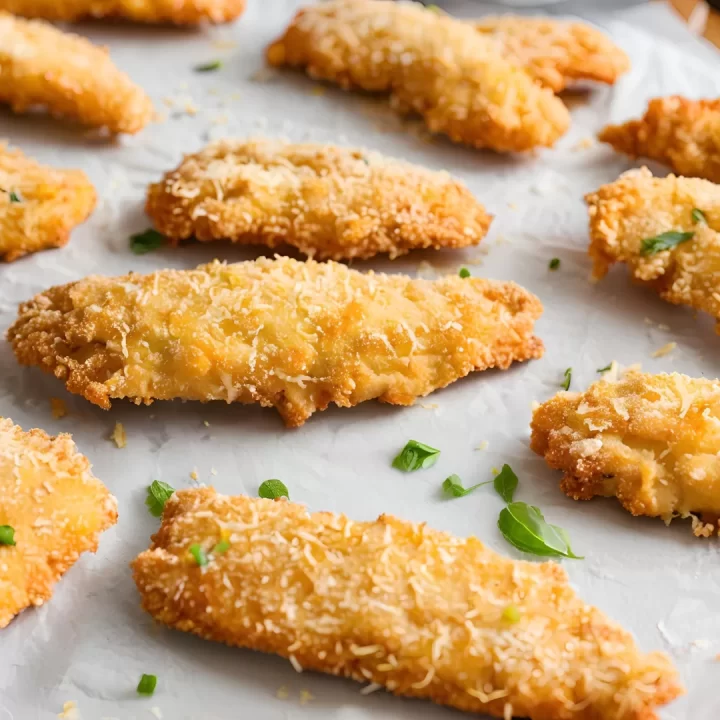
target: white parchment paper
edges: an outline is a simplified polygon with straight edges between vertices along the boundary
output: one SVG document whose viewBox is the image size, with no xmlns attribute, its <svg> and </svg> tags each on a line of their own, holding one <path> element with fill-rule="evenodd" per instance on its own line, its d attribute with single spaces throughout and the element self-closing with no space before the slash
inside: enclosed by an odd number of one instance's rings
<svg viewBox="0 0 720 720">
<path fill-rule="evenodd" d="M 241 261 L 260 252 L 218 243 L 163 250 L 141 257 L 129 253 L 127 236 L 149 225 L 142 212 L 146 184 L 215 137 L 261 135 L 364 146 L 458 175 L 497 218 L 480 248 L 459 252 L 414 254 L 401 260 L 357 263 L 355 268 L 426 274 L 454 272 L 465 263 L 474 274 L 517 281 L 540 296 L 546 311 L 536 330 L 548 346 L 545 358 L 507 371 L 475 374 L 407 409 L 371 404 L 317 414 L 301 430 L 285 430 L 276 412 L 258 407 L 165 403 L 146 408 L 119 402 L 107 413 L 66 392 L 59 382 L 35 369 L 19 369 L 6 342 L 0 342 L 0 412 L 27 428 L 69 432 L 119 501 L 120 523 L 102 537 L 99 554 L 84 556 L 57 586 L 53 599 L 42 608 L 26 611 L 0 633 L 0 720 L 49 720 L 69 701 L 78 706 L 65 715 L 86 720 L 254 720 L 337 719 L 342 720 L 440 720 L 461 715 L 428 702 L 400 700 L 382 692 L 361 697 L 358 684 L 316 675 L 296 674 L 287 661 L 206 642 L 158 627 L 142 611 L 127 563 L 147 545 L 158 523 L 144 508 L 145 488 L 155 478 L 183 488 L 192 485 L 191 473 L 225 493 L 255 493 L 260 482 L 273 476 L 285 480 L 294 500 L 368 520 L 385 511 L 461 535 L 474 534 L 500 553 L 517 556 L 495 528 L 502 501 L 487 487 L 459 500 L 443 500 L 439 485 L 448 474 L 457 473 L 469 485 L 491 477 L 491 468 L 510 463 L 521 479 L 517 498 L 541 506 L 550 522 L 566 527 L 582 560 L 564 562 L 578 592 L 633 631 L 644 651 L 662 647 L 675 657 L 689 693 L 662 713 L 665 720 L 710 720 L 720 717 L 720 571 L 718 542 L 694 539 L 688 524 L 632 518 L 612 500 L 575 503 L 558 491 L 559 477 L 527 449 L 531 404 L 557 392 L 565 367 L 573 366 L 573 387 L 579 390 L 598 377 L 595 370 L 615 360 L 653 370 L 717 377 L 720 343 L 710 319 L 664 303 L 650 293 L 630 285 L 621 266 L 599 285 L 590 285 L 584 193 L 616 178 L 631 163 L 602 146 L 578 148 L 603 125 L 639 113 L 650 96 L 678 92 L 694 97 L 719 95 L 718 66 L 615 19 L 603 24 L 632 57 L 633 71 L 613 89 L 600 88 L 570 97 L 574 127 L 555 149 L 524 158 L 498 157 L 428 137 L 421 124 L 399 121 L 384 102 L 320 86 L 301 74 L 264 70 L 262 48 L 283 29 L 298 4 L 295 0 L 255 1 L 237 24 L 198 32 L 95 23 L 81 25 L 78 31 L 109 47 L 116 62 L 146 88 L 167 118 L 135 137 L 106 141 L 82 129 L 43 117 L 0 114 L 0 134 L 42 162 L 85 169 L 102 196 L 98 209 L 64 249 L 37 254 L 0 268 L 0 329 L 14 320 L 17 303 L 48 287 L 93 273 L 114 274 L 168 267 L 189 268 L 217 257 Z M 391 458 L 412 437 L 443 450 L 435 468 L 406 476 L 390 468 Z M 153 699 L 139 699 L 134 691 L 141 673 L 157 674 L 160 683 Z M 127 448 L 119 449 L 107 439 L 117 421 L 127 430 Z M 61 397 L 70 409 L 67 418 L 52 419 L 49 397 Z M 192 67 L 217 58 L 225 63 L 218 73 L 196 74 Z M 673 353 L 653 360 L 651 353 L 670 342 L 678 343 Z M 552 274 L 547 267 L 551 257 L 561 258 L 561 268 Z"/>
</svg>

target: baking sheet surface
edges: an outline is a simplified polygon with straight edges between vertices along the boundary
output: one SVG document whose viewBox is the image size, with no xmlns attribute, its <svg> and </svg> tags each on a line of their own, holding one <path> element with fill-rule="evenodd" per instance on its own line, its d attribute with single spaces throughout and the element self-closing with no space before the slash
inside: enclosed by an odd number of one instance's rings
<svg viewBox="0 0 720 720">
<path fill-rule="evenodd" d="M 632 57 L 634 71 L 615 87 L 570 96 L 574 127 L 555 149 L 525 158 L 498 157 L 430 138 L 420 123 L 398 120 L 384 101 L 347 94 L 291 72 L 264 69 L 262 50 L 282 29 L 299 3 L 288 0 L 255 1 L 235 25 L 196 32 L 93 23 L 79 25 L 79 31 L 108 46 L 116 62 L 147 89 L 167 119 L 136 136 L 108 142 L 91 132 L 39 116 L 0 115 L 0 135 L 44 163 L 85 169 L 101 195 L 100 207 L 63 250 L 44 252 L 0 268 L 0 327 L 4 330 L 15 317 L 17 303 L 48 287 L 95 273 L 147 272 L 162 267 L 189 268 L 217 257 L 242 261 L 260 252 L 221 244 L 165 249 L 140 257 L 129 253 L 128 236 L 149 226 L 142 209 L 146 185 L 212 138 L 266 136 L 364 146 L 458 175 L 497 218 L 481 247 L 459 252 L 414 254 L 401 260 L 356 263 L 354 267 L 434 276 L 468 266 L 473 274 L 516 281 L 541 296 L 546 311 L 536 330 L 548 347 L 543 359 L 507 371 L 478 373 L 406 409 L 373 404 L 316 414 L 301 430 L 285 430 L 275 411 L 254 407 L 168 403 L 145 408 L 119 402 L 107 413 L 66 392 L 57 380 L 34 369 L 19 369 L 6 342 L 0 343 L 0 412 L 25 427 L 70 432 L 119 501 L 120 523 L 102 537 L 99 554 L 84 556 L 57 586 L 53 599 L 42 608 L 25 612 L 0 634 L 0 720 L 50 720 L 69 702 L 67 718 L 130 720 L 165 718 L 172 720 L 371 720 L 448 720 L 461 714 L 425 702 L 401 700 L 381 692 L 362 697 L 355 683 L 309 674 L 297 675 L 287 661 L 217 645 L 158 627 L 142 611 L 127 563 L 145 547 L 159 522 L 144 509 L 145 487 L 155 478 L 188 488 L 192 474 L 223 492 L 255 494 L 261 480 L 283 478 L 295 501 L 368 520 L 385 511 L 461 535 L 474 534 L 503 555 L 517 555 L 495 528 L 502 501 L 488 487 L 449 502 L 439 493 L 443 478 L 455 472 L 469 485 L 490 478 L 492 468 L 509 462 L 520 478 L 517 498 L 540 506 L 550 522 L 566 527 L 582 560 L 563 562 L 579 592 L 634 632 L 644 651 L 662 647 L 673 655 L 690 692 L 661 715 L 666 720 L 709 720 L 720 717 L 720 611 L 719 543 L 693 538 L 689 524 L 633 519 L 612 500 L 575 504 L 558 491 L 559 476 L 527 449 L 532 401 L 544 401 L 559 389 L 565 367 L 573 366 L 573 389 L 584 388 L 609 361 L 716 378 L 720 345 L 711 320 L 665 303 L 629 283 L 623 266 L 598 285 L 588 283 L 587 223 L 582 194 L 616 178 L 630 163 L 607 148 L 583 142 L 605 124 L 641 112 L 650 96 L 679 92 L 694 97 L 719 95 L 717 67 L 619 20 L 605 26 Z M 443 454 L 433 469 L 406 475 L 390 469 L 392 457 L 410 437 L 439 447 Z M 134 691 L 142 672 L 160 677 L 154 698 L 139 699 Z M 127 429 L 127 447 L 119 450 L 108 438 L 117 421 Z M 64 399 L 70 414 L 56 421 L 50 414 L 49 397 Z M 217 73 L 193 73 L 194 65 L 219 58 L 225 63 Z M 655 359 L 652 352 L 674 341 L 675 351 Z M 547 271 L 552 257 L 562 259 L 559 271 Z"/>
</svg>

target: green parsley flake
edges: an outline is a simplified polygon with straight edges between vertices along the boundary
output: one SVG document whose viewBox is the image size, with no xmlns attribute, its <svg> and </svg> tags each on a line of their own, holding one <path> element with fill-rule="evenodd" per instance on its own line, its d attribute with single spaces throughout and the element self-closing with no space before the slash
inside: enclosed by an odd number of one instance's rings
<svg viewBox="0 0 720 720">
<path fill-rule="evenodd" d="M 0 546 L 15 546 L 16 544 L 14 537 L 15 530 L 12 526 L 6 525 L 0 525 Z"/>
<path fill-rule="evenodd" d="M 555 270 L 559 268 L 560 266 L 560 262 L 561 262 L 559 258 L 552 258 L 550 261 L 548 266 L 550 270 Z"/>
<path fill-rule="evenodd" d="M 595 371 L 598 373 L 604 373 L 610 371 L 612 368 L 613 363 L 611 362 L 606 366 L 602 368 L 599 368 Z"/>
<path fill-rule="evenodd" d="M 466 267 L 461 267 L 458 273 L 459 277 L 465 279 L 471 277 L 471 273 L 470 272 Z"/>
<path fill-rule="evenodd" d="M 213 555 L 219 555 L 225 553 L 230 547 L 230 542 L 226 540 L 222 540 L 213 547 L 212 552 Z"/>
<path fill-rule="evenodd" d="M 143 674 L 137 686 L 137 694 L 143 695 L 152 696 L 156 688 L 157 682 L 157 677 L 154 675 Z"/>
<path fill-rule="evenodd" d="M 160 481 L 154 480 L 147 489 L 147 495 L 145 503 L 152 515 L 159 518 L 162 514 L 167 500 L 174 494 L 175 490 L 170 484 Z"/>
<path fill-rule="evenodd" d="M 194 543 L 196 544 L 191 545 L 189 549 L 190 554 L 191 554 L 198 566 L 203 567 L 208 565 L 208 559 L 207 555 L 205 551 L 200 544 Z"/>
<path fill-rule="evenodd" d="M 468 494 L 478 487 L 488 484 L 493 481 L 482 482 L 467 488 L 463 488 L 462 481 L 458 475 L 454 474 L 445 479 L 442 486 L 444 492 L 455 497 L 462 497 Z"/>
<path fill-rule="evenodd" d="M 518 480 L 517 476 L 513 471 L 508 464 L 504 464 L 501 470 L 496 476 L 493 481 L 495 490 L 506 503 L 511 503 L 518 484 Z"/>
<path fill-rule="evenodd" d="M 513 502 L 501 511 L 498 520 L 498 527 L 507 541 L 523 552 L 540 556 L 560 556 L 575 559 L 583 559 L 573 553 L 567 532 L 558 526 L 551 525 L 546 522 L 540 509 L 522 502 Z"/>
<path fill-rule="evenodd" d="M 568 391 L 570 387 L 572 376 L 572 368 L 570 367 L 565 370 L 564 375 L 564 380 L 561 386 L 565 391 Z"/>
<path fill-rule="evenodd" d="M 285 497 L 289 499 L 289 493 L 288 489 L 282 481 L 277 479 L 270 479 L 265 481 L 259 486 L 258 492 L 259 498 L 272 499 L 276 499 L 280 497 Z"/>
<path fill-rule="evenodd" d="M 414 440 L 410 440 L 392 462 L 392 467 L 405 472 L 410 472 L 431 467 L 436 463 L 440 453 L 440 450 Z"/>
<path fill-rule="evenodd" d="M 155 230 L 150 228 L 140 233 L 135 234 L 130 237 L 130 244 L 131 250 L 134 254 L 139 255 L 146 254 L 162 247 L 165 243 L 165 238 L 162 234 Z"/>
<path fill-rule="evenodd" d="M 698 208 L 693 208 L 691 215 L 693 222 L 697 224 L 707 224 L 707 220 L 706 216 L 704 212 Z"/>
<path fill-rule="evenodd" d="M 695 233 L 692 231 L 687 232 L 669 231 L 660 234 L 654 237 L 643 239 L 640 254 L 644 256 L 653 255 L 660 252 L 672 249 L 683 243 L 692 239 Z"/>
<path fill-rule="evenodd" d="M 11 203 L 19 203 L 22 201 L 21 198 L 17 192 L 13 190 L 12 190 L 8 192 L 10 204 Z"/>
<path fill-rule="evenodd" d="M 219 60 L 215 60 L 204 64 L 200 64 L 194 67 L 194 72 L 212 72 L 218 70 L 222 67 L 222 62 Z"/>
</svg>

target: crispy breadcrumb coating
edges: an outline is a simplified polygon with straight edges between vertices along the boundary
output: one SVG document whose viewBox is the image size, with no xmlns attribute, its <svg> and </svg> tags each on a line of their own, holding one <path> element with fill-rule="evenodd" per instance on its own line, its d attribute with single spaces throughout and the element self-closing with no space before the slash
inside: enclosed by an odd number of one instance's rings
<svg viewBox="0 0 720 720">
<path fill-rule="evenodd" d="M 381 686 L 398 695 L 421 697 L 468 712 L 546 720 L 651 720 L 655 707 L 668 702 L 682 692 L 670 660 L 662 653 L 641 654 L 630 634 L 576 596 L 560 564 L 515 561 L 497 555 L 473 537 L 464 539 L 384 515 L 374 522 L 359 522 L 328 512 L 310 514 L 303 506 L 289 502 L 219 495 L 211 487 L 179 491 L 167 502 L 161 527 L 149 549 L 133 561 L 134 575 L 145 611 L 168 626 L 228 644 L 281 655 L 298 668 L 319 671 Z M 208 553 L 209 563 L 201 569 L 188 550 L 196 542 Z M 223 539 L 230 545 L 226 552 L 213 554 L 213 547 Z"/>
<path fill-rule="evenodd" d="M 502 57 L 495 41 L 475 31 L 472 25 L 423 8 L 416 3 L 356 0 L 333 0 L 299 10 L 283 37 L 268 47 L 267 56 L 269 64 L 305 67 L 311 76 L 335 82 L 345 89 L 356 88 L 368 91 L 390 93 L 392 105 L 401 112 L 415 112 L 422 116 L 431 131 L 446 134 L 454 141 L 504 152 L 529 150 L 538 146 L 551 146 L 569 127 L 569 114 L 562 102 L 549 90 L 541 87 L 522 69 Z"/>
<path fill-rule="evenodd" d="M 59 21 L 74 21 L 86 18 L 122 18 L 137 22 L 148 23 L 169 23 L 181 25 L 196 25 L 206 21 L 216 23 L 228 22 L 238 17 L 245 9 L 245 0 L 0 0 L 0 9 L 25 17 Z"/>
<path fill-rule="evenodd" d="M 505 15 L 483 17 L 473 23 L 477 30 L 499 41 L 507 58 L 523 67 L 529 74 L 543 85 L 557 93 L 578 81 L 588 80 L 611 84 L 630 69 L 629 57 L 601 31 L 584 23 L 563 21 L 552 18 Z"/>
<path fill-rule="evenodd" d="M 44 22 L 23 20 L 0 11 L 0 102 L 9 104 L 15 112 L 21 113 L 39 106 L 45 107 L 52 115 L 71 117 L 86 125 L 106 128 L 115 133 L 136 133 L 150 121 L 153 115 L 152 103 L 146 94 L 113 64 L 106 50 L 79 36 L 63 32 Z"/>
<path fill-rule="evenodd" d="M 416 248 L 463 247 L 479 243 L 489 228 L 491 218 L 463 184 L 443 172 L 435 172 L 372 152 L 326 145 L 296 144 L 270 140 L 223 140 L 213 143 L 199 153 L 186 156 L 180 166 L 149 187 L 146 210 L 161 233 L 175 240 L 193 237 L 203 241 L 225 238 L 244 244 L 263 244 L 273 247 L 286 243 L 317 259 L 367 258 L 382 252 L 395 257 Z"/>
<path fill-rule="evenodd" d="M 15 545 L 0 545 L 0 628 L 7 626 L 15 615 L 30 606 L 40 606 L 51 597 L 54 585 L 78 559 L 82 552 L 96 552 L 100 534 L 115 523 L 117 518 L 116 500 L 92 473 L 87 458 L 79 453 L 69 434 L 51 437 L 38 428 L 25 432 L 10 420 L 0 418 L 0 526 L 8 525 L 14 529 Z"/>
<path fill-rule="evenodd" d="M 639 372 L 629 372 L 616 382 L 601 380 L 592 384 L 585 393 L 559 393 L 536 410 L 533 417 L 531 447 L 537 454 L 544 456 L 549 466 L 564 472 L 561 489 L 575 500 L 586 500 L 595 496 L 614 497 L 632 514 L 659 517 L 669 523 L 672 518 L 692 516 L 695 535 L 709 536 L 720 531 L 720 382 L 693 378 L 678 373 L 653 375 Z"/>
<path fill-rule="evenodd" d="M 608 125 L 598 135 L 599 140 L 609 144 L 616 150 L 634 158 L 646 157 L 667 165 L 678 175 L 703 178 L 720 184 L 720 99 L 708 100 L 690 100 L 681 96 L 673 96 L 652 99 L 643 118 L 620 125 Z"/>
<path fill-rule="evenodd" d="M 594 264 L 593 274 L 597 278 L 603 277 L 614 262 L 626 262 L 635 281 L 654 289 L 664 300 L 707 312 L 720 321 L 720 295 L 718 291 L 720 275 L 720 186 L 705 180 L 668 176 L 664 178 L 654 178 L 647 168 L 626 172 L 617 180 L 586 196 L 589 211 L 591 240 L 589 252 Z M 672 231 L 693 233 L 692 238 L 671 249 L 643 255 L 643 241 Z M 697 219 L 697 209 L 705 219 Z"/>
<path fill-rule="evenodd" d="M 20 150 L 11 150 L 0 142 L 0 258 L 10 262 L 28 253 L 52 247 L 60 247 L 66 243 L 73 228 L 87 219 L 95 206 L 96 194 L 85 173 L 79 170 L 61 170 L 44 166 L 27 157 Z"/>
<path fill-rule="evenodd" d="M 288 426 L 300 426 L 317 410 L 324 410 L 331 402 L 346 408 L 372 398 L 403 406 L 472 372 L 541 356 L 544 348 L 532 329 L 543 308 L 537 298 L 513 283 L 449 276 L 433 282 L 398 275 L 362 274 L 339 264 L 266 258 L 227 266 L 218 262 L 189 271 L 164 270 L 146 276 L 130 275 L 116 278 L 94 277 L 49 290 L 21 306 L 18 320 L 7 333 L 21 364 L 36 365 L 64 380 L 68 389 L 107 409 L 113 397 L 149 404 L 155 399 L 221 400 L 276 407 Z"/>
</svg>

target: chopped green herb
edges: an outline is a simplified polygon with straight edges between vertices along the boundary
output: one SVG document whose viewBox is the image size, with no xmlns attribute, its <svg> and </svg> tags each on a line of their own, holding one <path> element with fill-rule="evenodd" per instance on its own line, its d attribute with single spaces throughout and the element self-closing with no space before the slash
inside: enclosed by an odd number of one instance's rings
<svg viewBox="0 0 720 720">
<path fill-rule="evenodd" d="M 597 369 L 596 372 L 601 373 L 607 372 L 611 370 L 612 368 L 613 363 L 611 362 L 606 366 L 602 368 Z"/>
<path fill-rule="evenodd" d="M 468 494 L 478 487 L 488 484 L 493 481 L 482 482 L 465 489 L 462 484 L 462 481 L 458 475 L 454 474 L 444 480 L 442 487 L 445 492 L 455 497 L 462 497 Z"/>
<path fill-rule="evenodd" d="M 414 440 L 410 440 L 392 462 L 392 467 L 406 472 L 410 472 L 431 467 L 435 464 L 440 454 L 440 450 Z"/>
<path fill-rule="evenodd" d="M 137 693 L 143 695 L 151 696 L 154 692 L 157 684 L 157 677 L 154 675 L 143 674 L 137 686 Z"/>
<path fill-rule="evenodd" d="M 11 203 L 20 203 L 21 199 L 19 195 L 16 191 L 12 190 L 8 192 L 10 204 Z"/>
<path fill-rule="evenodd" d="M 165 244 L 165 238 L 162 234 L 155 230 L 150 228 L 140 233 L 135 234 L 130 237 L 130 246 L 133 253 L 139 255 L 145 254 L 160 248 Z"/>
<path fill-rule="evenodd" d="M 465 267 L 461 267 L 458 273 L 459 277 L 463 278 L 464 279 L 472 276 L 471 275 L 470 271 Z"/>
<path fill-rule="evenodd" d="M 204 64 L 200 64 L 194 67 L 195 72 L 210 72 L 218 70 L 222 67 L 222 62 L 219 60 L 215 60 Z"/>
<path fill-rule="evenodd" d="M 660 234 L 654 237 L 643 239 L 640 254 L 644 256 L 655 254 L 659 252 L 672 249 L 685 242 L 693 238 L 694 232 L 691 231 L 687 232 L 669 231 Z"/>
<path fill-rule="evenodd" d="M 196 544 L 191 545 L 189 549 L 190 554 L 192 555 L 198 566 L 202 567 L 208 565 L 208 560 L 207 555 L 205 551 L 200 544 L 194 543 Z"/>
<path fill-rule="evenodd" d="M 507 504 L 513 502 L 513 496 L 518 484 L 518 478 L 508 464 L 504 464 L 500 471 L 493 480 L 495 490 Z"/>
<path fill-rule="evenodd" d="M 15 541 L 14 536 L 15 531 L 13 527 L 8 525 L 0 525 L 0 545 L 12 546 L 17 545 Z"/>
<path fill-rule="evenodd" d="M 162 514 L 166 503 L 176 490 L 172 486 L 162 481 L 154 480 L 147 489 L 147 495 L 145 503 L 152 515 L 159 518 Z"/>
<path fill-rule="evenodd" d="M 552 258 L 549 263 L 549 266 L 548 266 L 550 270 L 555 270 L 559 268 L 560 266 L 560 259 L 558 258 Z"/>
<path fill-rule="evenodd" d="M 697 224 L 707 224 L 707 219 L 704 212 L 698 208 L 694 208 L 691 214 L 693 222 Z"/>
<path fill-rule="evenodd" d="M 289 492 L 283 481 L 276 479 L 271 479 L 264 481 L 259 487 L 258 492 L 259 498 L 274 499 L 281 497 L 285 497 L 289 499 Z"/>
<path fill-rule="evenodd" d="M 560 527 L 548 524 L 545 520 L 540 509 L 522 502 L 513 502 L 501 511 L 498 520 L 498 526 L 505 539 L 521 551 L 540 556 L 559 556 L 576 559 L 583 559 L 576 555 L 572 551 L 567 533 Z"/>
<path fill-rule="evenodd" d="M 565 370 L 564 375 L 564 380 L 561 386 L 565 391 L 568 391 L 571 383 L 572 375 L 572 368 L 570 367 Z"/>
<path fill-rule="evenodd" d="M 443 14 L 443 12 L 440 8 L 440 7 L 434 4 L 426 5 L 426 9 L 432 12 L 434 12 L 438 14 Z"/>
<path fill-rule="evenodd" d="M 502 616 L 503 620 L 513 624 L 519 622 L 521 618 L 520 610 L 514 605 L 510 604 L 503 609 Z"/>
<path fill-rule="evenodd" d="M 213 555 L 219 555 L 225 553 L 230 547 L 230 542 L 226 540 L 222 540 L 213 547 L 212 552 Z"/>
</svg>

